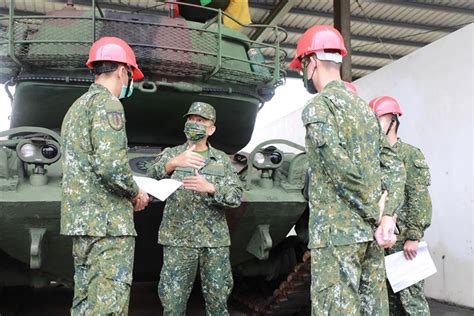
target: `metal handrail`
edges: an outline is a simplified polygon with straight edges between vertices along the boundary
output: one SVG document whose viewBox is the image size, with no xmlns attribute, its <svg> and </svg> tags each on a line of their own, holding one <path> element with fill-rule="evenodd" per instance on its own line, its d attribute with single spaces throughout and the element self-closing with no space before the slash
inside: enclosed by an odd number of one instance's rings
<svg viewBox="0 0 474 316">
<path fill-rule="evenodd" d="M 206 80 L 217 74 L 223 67 L 222 60 L 233 60 L 251 65 L 257 65 L 273 71 L 273 77 L 271 83 L 276 84 L 280 79 L 282 73 L 280 65 L 281 56 L 286 53 L 280 49 L 280 43 L 281 35 L 283 34 L 282 40 L 286 40 L 287 34 L 285 30 L 277 26 L 273 26 L 257 24 L 244 25 L 230 15 L 220 9 L 208 8 L 186 3 L 166 1 L 161 2 L 163 5 L 168 4 L 177 4 L 196 7 L 217 12 L 217 16 L 199 28 L 190 26 L 170 25 L 163 23 L 132 21 L 96 17 L 95 9 L 95 0 L 92 1 L 93 14 L 89 17 L 83 16 L 14 16 L 14 0 L 10 0 L 8 31 L 8 41 L 1 41 L 0 44 L 4 44 L 8 43 L 8 57 L 12 59 L 18 66 L 23 66 L 21 61 L 15 53 L 15 45 L 21 44 L 50 43 L 78 43 L 85 44 L 94 42 L 96 35 L 96 26 L 98 21 L 113 21 L 125 23 L 152 25 L 163 27 L 167 27 L 180 28 L 192 31 L 204 32 L 215 35 L 217 39 L 217 52 L 179 48 L 173 47 L 166 47 L 158 45 L 137 43 L 129 43 L 133 46 L 154 48 L 161 49 L 172 49 L 212 56 L 216 57 L 217 61 L 213 69 L 205 77 Z M 27 39 L 15 40 L 14 27 L 14 22 L 24 20 L 55 20 L 61 20 L 67 19 L 76 20 L 92 20 L 92 32 L 91 41 L 85 40 L 47 40 Z M 243 59 L 225 55 L 223 52 L 222 43 L 223 39 L 231 39 L 243 43 L 247 48 L 268 48 L 274 50 L 273 64 L 262 63 L 248 59 Z M 223 34 L 223 17 L 225 16 L 245 28 L 269 28 L 273 29 L 275 40 L 274 45 L 242 38 L 231 34 Z M 217 30 L 209 29 L 209 26 L 217 22 Z M 6 18 L 0 18 L 1 21 Z M 259 77 L 261 74 L 256 73 Z"/>
</svg>

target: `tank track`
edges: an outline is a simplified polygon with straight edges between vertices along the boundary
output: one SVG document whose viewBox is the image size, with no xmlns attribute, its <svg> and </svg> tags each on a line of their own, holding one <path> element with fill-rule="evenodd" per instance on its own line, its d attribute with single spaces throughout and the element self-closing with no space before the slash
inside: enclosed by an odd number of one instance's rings
<svg viewBox="0 0 474 316">
<path fill-rule="evenodd" d="M 237 302 L 247 307 L 255 315 L 290 315 L 298 313 L 303 309 L 310 306 L 310 295 L 311 273 L 310 267 L 311 257 L 310 251 L 306 251 L 302 258 L 302 262 L 296 264 L 294 268 L 273 292 L 273 295 L 266 298 L 257 297 L 240 293 L 236 293 L 233 297 Z"/>
</svg>

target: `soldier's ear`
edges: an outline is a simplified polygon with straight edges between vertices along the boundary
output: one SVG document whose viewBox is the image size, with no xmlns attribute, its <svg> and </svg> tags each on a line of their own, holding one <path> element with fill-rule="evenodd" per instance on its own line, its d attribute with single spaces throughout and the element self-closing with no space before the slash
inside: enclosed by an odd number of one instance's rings
<svg viewBox="0 0 474 316">
<path fill-rule="evenodd" d="M 216 126 L 214 125 L 212 125 L 208 127 L 208 132 L 209 136 L 213 135 L 216 129 Z"/>
</svg>

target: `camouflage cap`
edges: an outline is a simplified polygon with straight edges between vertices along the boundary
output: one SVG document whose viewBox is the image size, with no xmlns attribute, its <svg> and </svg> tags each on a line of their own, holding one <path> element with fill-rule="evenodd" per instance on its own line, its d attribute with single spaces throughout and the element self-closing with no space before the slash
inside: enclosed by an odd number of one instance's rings
<svg viewBox="0 0 474 316">
<path fill-rule="evenodd" d="M 186 117 L 190 115 L 198 115 L 204 118 L 213 121 L 215 124 L 216 118 L 216 112 L 213 106 L 207 103 L 203 102 L 193 102 L 190 107 L 188 111 L 183 117 Z"/>
</svg>

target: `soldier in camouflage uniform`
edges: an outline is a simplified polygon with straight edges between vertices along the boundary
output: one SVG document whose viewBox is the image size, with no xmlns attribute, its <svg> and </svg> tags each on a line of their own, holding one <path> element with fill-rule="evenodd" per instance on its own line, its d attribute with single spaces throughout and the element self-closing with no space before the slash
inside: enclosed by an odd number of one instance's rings
<svg viewBox="0 0 474 316">
<path fill-rule="evenodd" d="M 209 145 L 207 140 L 215 131 L 216 112 L 211 105 L 201 102 L 194 102 L 186 115 L 187 119 L 184 130 L 188 141 L 182 145 L 167 149 L 162 153 L 148 170 L 149 176 L 157 179 L 172 178 L 183 182 L 183 186 L 168 198 L 160 228 L 158 242 L 163 245 L 163 265 L 159 282 L 158 291 L 164 310 L 164 315 L 185 315 L 186 307 L 199 265 L 203 292 L 208 315 L 228 315 L 227 303 L 233 284 L 229 255 L 230 238 L 224 209 L 238 207 L 241 202 L 242 188 L 238 177 L 227 155 Z"/>
<path fill-rule="evenodd" d="M 363 100 L 348 90 L 340 79 L 340 64 L 346 52 L 342 37 L 338 31 L 331 26 L 319 25 L 306 30 L 298 43 L 296 56 L 289 67 L 303 71 L 303 81 L 309 93 L 321 92 L 307 103 L 302 113 L 302 119 L 306 129 L 306 149 L 310 163 L 310 216 L 309 221 L 312 283 L 311 287 L 312 315 L 388 315 L 388 300 L 385 279 L 383 247 L 392 245 L 394 241 L 394 222 L 391 216 L 402 201 L 403 166 L 396 154 L 384 140 L 381 128 L 374 114 Z M 382 186 L 382 172 L 390 176 L 385 183 L 390 202 L 383 207 Z M 377 224 L 381 233 L 379 244 L 373 241 Z"/>
<path fill-rule="evenodd" d="M 405 200 L 402 208 L 398 213 L 398 225 L 400 229 L 400 235 L 397 242 L 393 248 L 386 250 L 387 255 L 403 250 L 406 258 L 410 260 L 417 256 L 418 244 L 431 222 L 432 208 L 428 187 L 430 183 L 430 175 L 428 166 L 420 149 L 403 142 L 397 135 L 399 124 L 398 117 L 402 115 L 400 107 L 396 99 L 388 96 L 384 96 L 373 99 L 370 104 L 378 116 L 390 144 L 394 147 L 404 164 L 407 176 L 405 187 Z M 390 315 L 430 315 L 429 306 L 424 295 L 423 280 L 395 294 L 389 289 Z"/>
<path fill-rule="evenodd" d="M 148 195 L 139 189 L 133 179 L 127 157 L 127 142 L 123 107 L 118 97 L 130 96 L 134 79 L 142 79 L 143 75 L 137 65 L 132 49 L 121 38 L 105 37 L 94 43 L 90 51 L 87 66 L 93 69 L 95 80 L 87 92 L 77 99 L 67 112 L 62 125 L 61 133 L 63 137 L 63 166 L 61 220 L 61 234 L 73 236 L 73 252 L 75 272 L 74 279 L 75 285 L 71 315 L 127 315 L 132 275 L 134 254 L 135 232 L 133 218 L 133 210 L 140 211 L 148 204 Z"/>
</svg>

